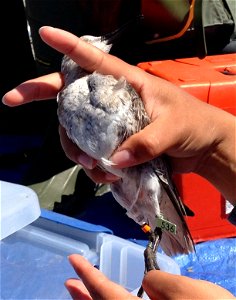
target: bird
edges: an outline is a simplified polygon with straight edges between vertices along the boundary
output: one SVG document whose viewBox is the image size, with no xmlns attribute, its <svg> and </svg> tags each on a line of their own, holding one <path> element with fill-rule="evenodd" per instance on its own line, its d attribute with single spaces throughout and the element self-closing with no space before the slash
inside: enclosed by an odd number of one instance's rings
<svg viewBox="0 0 236 300">
<path fill-rule="evenodd" d="M 95 71 L 90 73 L 85 70 L 65 54 L 61 64 L 61 71 L 64 76 L 65 83 L 63 89 L 57 95 L 58 106 L 57 111 L 59 122 L 65 129 L 68 136 L 79 148 L 98 162 L 98 167 L 107 172 L 117 175 L 120 179 L 110 184 L 111 192 L 116 200 L 126 211 L 127 215 L 137 223 L 148 235 L 149 240 L 144 254 L 145 266 L 145 272 L 154 269 L 159 269 L 156 259 L 156 252 L 159 245 L 168 256 L 194 252 L 194 243 L 187 225 L 185 218 L 186 213 L 185 208 L 172 177 L 171 167 L 167 156 L 162 155 L 142 164 L 122 169 L 115 168 L 114 164 L 110 159 L 121 144 L 129 137 L 149 125 L 151 121 L 145 109 L 144 103 L 138 93 L 125 77 L 115 78 L 111 75 L 105 75 Z M 85 35 L 80 38 L 107 53 L 111 50 L 112 44 L 106 37 Z M 142 287 L 137 295 L 142 296 Z"/>
</svg>

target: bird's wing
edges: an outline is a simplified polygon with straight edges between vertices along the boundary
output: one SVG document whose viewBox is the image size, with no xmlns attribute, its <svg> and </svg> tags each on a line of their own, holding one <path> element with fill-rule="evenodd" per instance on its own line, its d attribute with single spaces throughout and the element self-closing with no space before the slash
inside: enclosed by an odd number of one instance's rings
<svg viewBox="0 0 236 300">
<path fill-rule="evenodd" d="M 179 253 L 188 253 L 194 251 L 194 244 L 189 230 L 185 219 L 186 213 L 185 208 L 172 178 L 167 158 L 163 156 L 152 161 L 153 166 L 156 172 L 156 174 L 164 190 L 164 194 L 161 200 L 160 205 L 160 211 L 163 216 L 164 220 L 169 221 L 172 224 L 176 225 L 176 232 L 173 232 L 164 228 L 161 242 L 161 246 L 164 251 L 167 255 L 173 255 Z M 168 229 L 172 228 L 168 224 L 167 224 Z M 164 221 L 163 226 L 165 226 L 165 221 Z M 158 168 L 156 167 L 158 164 Z M 159 221 L 162 222 L 162 220 Z"/>
</svg>

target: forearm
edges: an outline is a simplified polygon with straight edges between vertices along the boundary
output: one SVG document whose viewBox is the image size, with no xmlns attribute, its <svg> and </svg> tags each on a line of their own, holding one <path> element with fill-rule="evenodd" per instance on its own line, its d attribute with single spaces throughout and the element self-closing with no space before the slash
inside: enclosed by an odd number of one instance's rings
<svg viewBox="0 0 236 300">
<path fill-rule="evenodd" d="M 236 204 L 236 150 L 235 146 L 236 136 L 236 121 L 235 117 L 229 114 L 222 111 L 222 116 L 221 121 L 217 120 L 217 128 L 218 132 L 219 140 L 212 152 L 205 156 L 205 159 L 202 161 L 201 166 L 197 171 L 197 173 L 205 178 L 210 182 L 221 192 L 224 197 L 228 200 L 235 206 Z"/>
</svg>

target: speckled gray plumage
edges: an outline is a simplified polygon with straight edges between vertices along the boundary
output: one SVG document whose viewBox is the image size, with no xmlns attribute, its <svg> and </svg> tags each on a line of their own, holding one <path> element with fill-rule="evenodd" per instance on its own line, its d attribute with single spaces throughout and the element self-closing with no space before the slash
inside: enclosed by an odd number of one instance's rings
<svg viewBox="0 0 236 300">
<path fill-rule="evenodd" d="M 123 141 L 149 124 L 150 121 L 140 97 L 130 84 L 124 78 L 116 79 L 110 75 L 103 75 L 96 72 L 91 74 L 82 69 L 65 55 L 62 64 L 62 72 L 65 77 L 65 87 L 58 95 L 58 113 L 59 121 L 66 130 L 69 137 L 80 148 L 89 155 L 98 160 L 100 167 L 121 177 L 119 181 L 111 184 L 111 190 L 115 198 L 127 211 L 127 215 L 139 224 L 148 223 L 154 231 L 156 224 L 156 218 L 161 216 L 177 225 L 177 235 L 165 231 L 162 236 L 161 245 L 164 251 L 168 254 L 185 253 L 193 250 L 193 244 L 183 216 L 184 209 L 171 179 L 165 158 L 161 157 L 141 165 L 121 170 L 115 169 L 109 159 L 114 152 Z M 86 36 L 82 38 L 104 51 L 109 52 L 110 48 L 102 38 Z"/>
</svg>

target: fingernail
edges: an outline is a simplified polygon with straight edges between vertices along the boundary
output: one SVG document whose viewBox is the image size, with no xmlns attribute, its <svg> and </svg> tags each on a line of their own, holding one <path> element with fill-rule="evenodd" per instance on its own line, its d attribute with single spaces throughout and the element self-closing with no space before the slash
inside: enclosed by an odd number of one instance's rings
<svg viewBox="0 0 236 300">
<path fill-rule="evenodd" d="M 92 169 L 93 169 L 95 164 L 95 160 L 84 153 L 80 154 L 77 160 L 79 164 L 80 164 L 84 167 L 91 170 Z"/>
<path fill-rule="evenodd" d="M 111 173 L 106 173 L 105 175 L 105 179 L 112 182 L 112 181 L 116 181 L 120 179 L 121 178 Z"/>
<path fill-rule="evenodd" d="M 131 152 L 127 150 L 122 150 L 117 152 L 111 157 L 110 161 L 111 160 L 114 164 L 121 166 L 128 165 L 134 163 L 135 160 Z"/>
<path fill-rule="evenodd" d="M 2 102 L 5 106 L 6 105 L 5 100 L 5 94 L 2 98 Z"/>
<path fill-rule="evenodd" d="M 51 26 L 43 26 L 39 28 L 39 33 L 46 28 L 49 30 L 54 30 L 55 28 Z"/>
<path fill-rule="evenodd" d="M 23 97 L 19 92 L 18 90 L 14 88 L 14 89 L 11 90 L 6 93 L 2 98 L 2 102 L 4 105 L 11 106 L 19 105 L 19 104 L 23 103 Z M 7 100 L 7 99 L 9 95 L 10 93 L 10 97 L 11 101 Z"/>
</svg>

